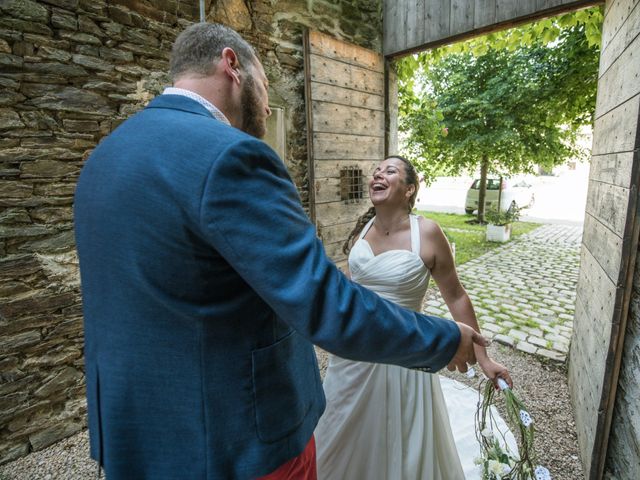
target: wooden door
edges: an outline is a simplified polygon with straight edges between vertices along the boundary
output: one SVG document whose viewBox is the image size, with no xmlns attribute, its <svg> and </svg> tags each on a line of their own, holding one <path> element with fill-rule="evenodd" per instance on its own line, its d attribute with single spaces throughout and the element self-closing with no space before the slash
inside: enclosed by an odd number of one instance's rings
<svg viewBox="0 0 640 480">
<path fill-rule="evenodd" d="M 370 207 L 367 182 L 375 167 L 383 158 L 385 150 L 385 95 L 384 62 L 383 56 L 375 52 L 314 31 L 307 31 L 304 38 L 305 56 L 305 84 L 309 170 L 310 215 L 317 227 L 319 237 L 323 240 L 328 254 L 340 266 L 344 266 L 346 258 L 342 251 L 342 245 L 353 228 L 358 217 Z"/>
</svg>

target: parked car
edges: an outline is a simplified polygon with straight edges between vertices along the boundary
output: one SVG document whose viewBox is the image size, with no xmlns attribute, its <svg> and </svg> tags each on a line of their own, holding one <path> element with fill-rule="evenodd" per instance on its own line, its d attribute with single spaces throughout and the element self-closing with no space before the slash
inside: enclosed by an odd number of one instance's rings
<svg viewBox="0 0 640 480">
<path fill-rule="evenodd" d="M 532 185 L 524 180 L 511 184 L 504 179 L 500 186 L 500 179 L 492 178 L 488 178 L 485 202 L 485 211 L 489 209 L 497 207 L 499 193 L 501 190 L 500 201 L 500 210 L 504 211 L 514 207 L 519 208 L 527 208 L 532 206 L 535 200 Z M 478 203 L 480 184 L 480 179 L 475 179 L 467 192 L 465 204 L 465 213 L 471 214 L 478 209 Z"/>
</svg>

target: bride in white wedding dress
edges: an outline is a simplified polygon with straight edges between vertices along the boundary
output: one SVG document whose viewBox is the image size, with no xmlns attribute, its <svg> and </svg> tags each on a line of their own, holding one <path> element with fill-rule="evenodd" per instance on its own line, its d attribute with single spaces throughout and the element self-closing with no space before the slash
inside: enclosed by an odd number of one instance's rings
<svg viewBox="0 0 640 480">
<path fill-rule="evenodd" d="M 315 431 L 318 479 L 353 480 L 464 480 L 466 472 L 473 470 L 473 461 L 478 452 L 462 452 L 464 469 L 452 433 L 446 406 L 438 376 L 396 366 L 352 361 L 331 355 L 324 382 L 327 407 Z M 453 317 L 479 331 L 478 324 L 469 298 L 458 279 L 449 243 L 438 225 L 434 222 L 411 214 L 419 185 L 415 169 L 405 158 L 393 156 L 384 160 L 378 167 L 369 183 L 370 198 L 374 206 L 360 219 L 345 246 L 347 252 L 350 248 L 348 264 L 352 280 L 376 292 L 383 297 L 414 311 L 420 311 L 430 276 L 434 278 Z M 507 369 L 490 358 L 483 347 L 475 345 L 477 361 L 487 377 L 495 381 L 499 375 L 513 386 Z M 473 416 L 476 405 L 474 400 L 465 413 L 471 435 L 464 435 L 474 443 Z"/>
</svg>

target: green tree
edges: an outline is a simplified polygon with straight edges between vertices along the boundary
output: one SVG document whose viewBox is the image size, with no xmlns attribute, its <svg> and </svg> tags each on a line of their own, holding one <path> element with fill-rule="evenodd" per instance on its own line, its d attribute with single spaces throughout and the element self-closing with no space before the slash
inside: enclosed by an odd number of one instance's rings
<svg viewBox="0 0 640 480">
<path fill-rule="evenodd" d="M 481 181 L 478 220 L 484 223 L 484 202 L 487 175 L 529 172 L 537 165 L 550 167 L 580 154 L 576 142 L 580 127 L 591 123 L 595 104 L 599 50 L 585 19 L 596 23 L 598 9 L 592 9 L 593 13 L 581 13 L 582 21 L 577 21 L 578 11 L 563 22 L 547 20 L 507 33 L 442 49 L 436 54 L 410 57 L 399 64 L 399 121 L 401 140 L 405 147 L 404 153 L 413 160 L 428 179 L 438 174 L 456 174 L 481 168 Z"/>
</svg>

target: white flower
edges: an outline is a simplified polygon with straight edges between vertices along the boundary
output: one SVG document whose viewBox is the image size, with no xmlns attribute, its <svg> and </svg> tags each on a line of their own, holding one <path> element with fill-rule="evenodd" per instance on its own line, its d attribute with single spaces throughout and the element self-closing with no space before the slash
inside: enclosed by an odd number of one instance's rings
<svg viewBox="0 0 640 480">
<path fill-rule="evenodd" d="M 481 431 L 481 435 L 486 438 L 490 440 L 494 437 L 493 432 L 488 428 L 486 428 Z"/>
<path fill-rule="evenodd" d="M 503 474 L 503 464 L 500 462 L 496 460 L 489 460 L 488 465 L 488 471 L 492 474 L 498 478 L 500 478 Z"/>
<path fill-rule="evenodd" d="M 529 427 L 533 422 L 533 420 L 530 415 L 529 413 L 524 410 L 520 410 L 519 415 L 522 423 L 525 427 Z"/>
<path fill-rule="evenodd" d="M 469 378 L 474 378 L 476 374 L 476 373 L 473 367 L 470 367 L 466 373 L 466 376 Z"/>
<path fill-rule="evenodd" d="M 537 466 L 534 472 L 536 480 L 551 480 L 551 476 L 549 470 L 546 468 L 542 466 Z"/>
<path fill-rule="evenodd" d="M 510 389 L 506 381 L 499 377 L 498 377 L 497 381 L 498 387 L 502 390 Z"/>
</svg>

